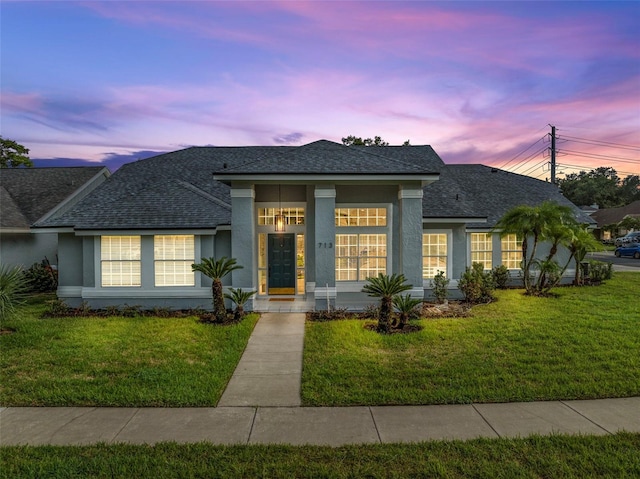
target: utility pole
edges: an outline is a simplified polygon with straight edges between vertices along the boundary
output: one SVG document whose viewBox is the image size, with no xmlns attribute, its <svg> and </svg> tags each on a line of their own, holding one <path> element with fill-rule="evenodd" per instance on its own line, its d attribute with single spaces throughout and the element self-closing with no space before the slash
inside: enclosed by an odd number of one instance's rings
<svg viewBox="0 0 640 479">
<path fill-rule="evenodd" d="M 551 152 L 550 159 L 551 157 L 550 163 L 551 183 L 556 185 L 556 127 L 552 125 L 548 125 L 551 126 Z"/>
</svg>

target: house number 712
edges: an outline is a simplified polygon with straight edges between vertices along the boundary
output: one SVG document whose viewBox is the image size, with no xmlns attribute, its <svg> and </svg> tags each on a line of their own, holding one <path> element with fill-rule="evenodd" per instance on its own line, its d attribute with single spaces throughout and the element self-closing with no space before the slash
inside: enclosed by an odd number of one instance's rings
<svg viewBox="0 0 640 479">
<path fill-rule="evenodd" d="M 333 243 L 329 242 L 329 243 L 324 242 L 320 242 L 319 244 L 318 242 L 318 247 L 321 248 L 326 248 L 330 249 L 333 248 Z"/>
</svg>

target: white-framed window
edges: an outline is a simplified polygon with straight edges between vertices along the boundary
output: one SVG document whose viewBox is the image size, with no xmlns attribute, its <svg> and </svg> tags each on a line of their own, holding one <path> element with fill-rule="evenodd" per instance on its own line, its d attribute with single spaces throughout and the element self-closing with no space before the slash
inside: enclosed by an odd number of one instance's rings
<svg viewBox="0 0 640 479">
<path fill-rule="evenodd" d="M 154 238 L 154 258 L 155 286 L 195 286 L 195 275 L 191 266 L 195 260 L 195 239 L 193 235 L 156 235 Z"/>
<path fill-rule="evenodd" d="M 335 259 L 336 269 L 336 281 L 364 281 L 369 277 L 374 277 L 381 273 L 386 275 L 387 257 L 387 234 L 336 234 L 336 255 Z"/>
<path fill-rule="evenodd" d="M 335 223 L 336 227 L 364 227 L 369 226 L 380 227 L 387 226 L 387 208 L 335 208 Z"/>
<path fill-rule="evenodd" d="M 441 270 L 448 278 L 448 234 L 443 232 L 431 232 L 429 233 L 423 233 L 422 251 L 423 279 L 431 279 Z"/>
<path fill-rule="evenodd" d="M 336 238 L 335 245 L 335 263 L 336 281 L 364 281 L 368 278 L 387 273 L 388 230 L 387 225 L 387 207 L 336 207 L 335 212 Z"/>
<path fill-rule="evenodd" d="M 492 259 L 493 250 L 492 241 L 492 233 L 470 233 L 471 253 L 471 264 L 476 263 L 482 263 L 485 270 L 490 270 L 493 268 Z"/>
<path fill-rule="evenodd" d="M 305 207 L 290 207 L 274 208 L 276 207 L 266 208 L 258 208 L 258 226 L 274 225 L 275 217 L 278 213 L 284 215 L 286 225 L 305 225 Z"/>
<path fill-rule="evenodd" d="M 137 287 L 141 286 L 141 236 L 101 236 L 100 248 L 101 282 L 102 287 Z"/>
<path fill-rule="evenodd" d="M 510 234 L 501 238 L 501 259 L 502 265 L 506 266 L 509 269 L 520 269 L 522 258 L 522 239 L 517 237 L 515 234 Z"/>
</svg>

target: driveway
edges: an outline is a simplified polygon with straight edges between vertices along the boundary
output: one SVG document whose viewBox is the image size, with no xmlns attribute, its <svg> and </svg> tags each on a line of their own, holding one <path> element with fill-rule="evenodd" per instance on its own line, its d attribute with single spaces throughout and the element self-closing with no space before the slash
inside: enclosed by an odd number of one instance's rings
<svg viewBox="0 0 640 479">
<path fill-rule="evenodd" d="M 592 259 L 614 264 L 614 271 L 640 272 L 640 260 L 629 257 L 625 257 L 617 258 L 612 251 L 592 253 L 587 255 L 587 259 Z"/>
</svg>

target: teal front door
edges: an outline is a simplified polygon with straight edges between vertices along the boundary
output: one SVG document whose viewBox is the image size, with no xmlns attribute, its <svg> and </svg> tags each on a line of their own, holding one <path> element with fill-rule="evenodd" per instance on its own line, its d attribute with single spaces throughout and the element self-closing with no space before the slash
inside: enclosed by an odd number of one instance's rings
<svg viewBox="0 0 640 479">
<path fill-rule="evenodd" d="M 268 294 L 295 294 L 295 276 L 296 272 L 295 239 L 295 234 L 269 234 L 268 239 Z"/>
</svg>

